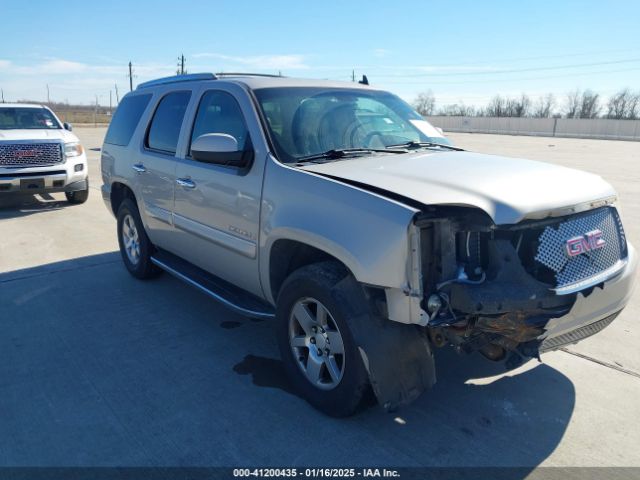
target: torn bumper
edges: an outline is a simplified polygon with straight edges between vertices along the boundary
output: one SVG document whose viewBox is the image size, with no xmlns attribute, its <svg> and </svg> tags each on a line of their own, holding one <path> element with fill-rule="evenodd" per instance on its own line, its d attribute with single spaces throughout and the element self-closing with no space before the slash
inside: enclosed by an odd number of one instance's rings
<svg viewBox="0 0 640 480">
<path fill-rule="evenodd" d="M 578 293 L 575 303 L 569 312 L 564 316 L 550 320 L 547 324 L 545 333 L 538 338 L 542 341 L 540 351 L 549 351 L 579 340 L 596 333 L 609 324 L 618 312 L 624 308 L 628 302 L 633 291 L 638 261 L 638 254 L 631 244 L 628 244 L 628 253 L 626 266 L 618 275 L 604 282 L 602 288 L 596 287 L 586 298 L 582 293 Z"/>
</svg>

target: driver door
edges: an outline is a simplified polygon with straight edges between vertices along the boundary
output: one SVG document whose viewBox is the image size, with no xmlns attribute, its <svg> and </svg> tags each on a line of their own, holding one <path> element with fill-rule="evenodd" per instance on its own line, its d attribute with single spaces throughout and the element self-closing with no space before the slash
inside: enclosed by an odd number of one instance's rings
<svg viewBox="0 0 640 480">
<path fill-rule="evenodd" d="M 178 159 L 176 166 L 176 182 L 174 210 L 174 224 L 179 236 L 180 256 L 215 275 L 257 295 L 262 295 L 258 272 L 258 244 L 260 200 L 262 184 L 262 171 L 257 168 L 240 168 L 197 161 L 190 156 L 190 146 L 183 158 Z M 190 144 L 201 135 L 209 133 L 221 133 L 233 136 L 237 141 L 240 148 L 252 148 L 245 115 L 236 96 L 232 93 L 221 88 L 202 91 L 190 134 Z"/>
</svg>

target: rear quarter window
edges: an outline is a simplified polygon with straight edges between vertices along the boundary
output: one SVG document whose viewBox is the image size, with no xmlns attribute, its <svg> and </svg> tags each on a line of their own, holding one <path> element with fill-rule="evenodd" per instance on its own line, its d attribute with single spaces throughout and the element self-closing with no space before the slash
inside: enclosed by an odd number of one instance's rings
<svg viewBox="0 0 640 480">
<path fill-rule="evenodd" d="M 104 143 L 122 146 L 128 145 L 141 117 L 147 106 L 151 98 L 151 94 L 145 94 L 125 97 L 120 103 L 113 117 L 105 138 Z"/>
</svg>

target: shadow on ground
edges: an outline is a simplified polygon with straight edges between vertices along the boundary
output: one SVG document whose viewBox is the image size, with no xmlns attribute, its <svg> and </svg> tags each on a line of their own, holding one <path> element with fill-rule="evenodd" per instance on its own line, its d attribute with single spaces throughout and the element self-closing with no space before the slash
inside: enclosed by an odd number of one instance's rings
<svg viewBox="0 0 640 480">
<path fill-rule="evenodd" d="M 298 398 L 284 376 L 270 322 L 254 322 L 227 311 L 203 295 L 167 275 L 146 283 L 131 278 L 122 266 L 117 251 L 0 275 L 0 391 L 0 465 L 71 466 L 230 466 L 348 466 L 536 466 L 546 459 L 560 442 L 573 411 L 576 394 L 570 379 L 546 365 L 477 385 L 470 381 L 502 373 L 500 367 L 477 357 L 458 357 L 450 351 L 438 351 L 439 380 L 435 388 L 410 406 L 390 415 L 375 407 L 351 418 L 340 420 L 324 417 Z"/>
<path fill-rule="evenodd" d="M 29 194 L 22 193 L 18 194 L 0 194 L 0 219 L 16 218 L 53 210 L 73 207 L 65 200 L 57 200 L 52 195 L 47 193 L 37 194 Z"/>
</svg>

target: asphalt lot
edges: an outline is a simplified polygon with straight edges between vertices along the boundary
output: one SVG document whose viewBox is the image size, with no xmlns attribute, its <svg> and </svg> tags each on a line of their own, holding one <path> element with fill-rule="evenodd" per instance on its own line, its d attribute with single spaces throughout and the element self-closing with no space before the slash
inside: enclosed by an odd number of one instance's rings
<svg viewBox="0 0 640 480">
<path fill-rule="evenodd" d="M 335 466 L 640 466 L 640 365 L 638 315 L 640 311 L 640 294 L 636 294 L 623 314 L 602 333 L 568 349 L 544 355 L 542 364 L 533 361 L 506 375 L 499 366 L 478 357 L 460 357 L 447 350 L 438 352 L 439 379 L 436 387 L 410 406 L 390 415 L 375 407 L 347 420 L 325 418 L 292 393 L 283 375 L 271 323 L 252 321 L 231 313 L 203 295 L 167 275 L 151 282 L 134 281 L 120 263 L 113 219 L 100 198 L 99 149 L 105 129 L 77 128 L 76 132 L 89 152 L 92 192 L 86 205 L 68 206 L 61 195 L 0 199 L 0 466 L 158 466 L 273 466 L 296 465 Z M 458 145 L 471 150 L 544 160 L 601 174 L 619 190 L 628 237 L 640 247 L 640 143 L 569 139 L 457 134 L 451 136 Z"/>
</svg>

